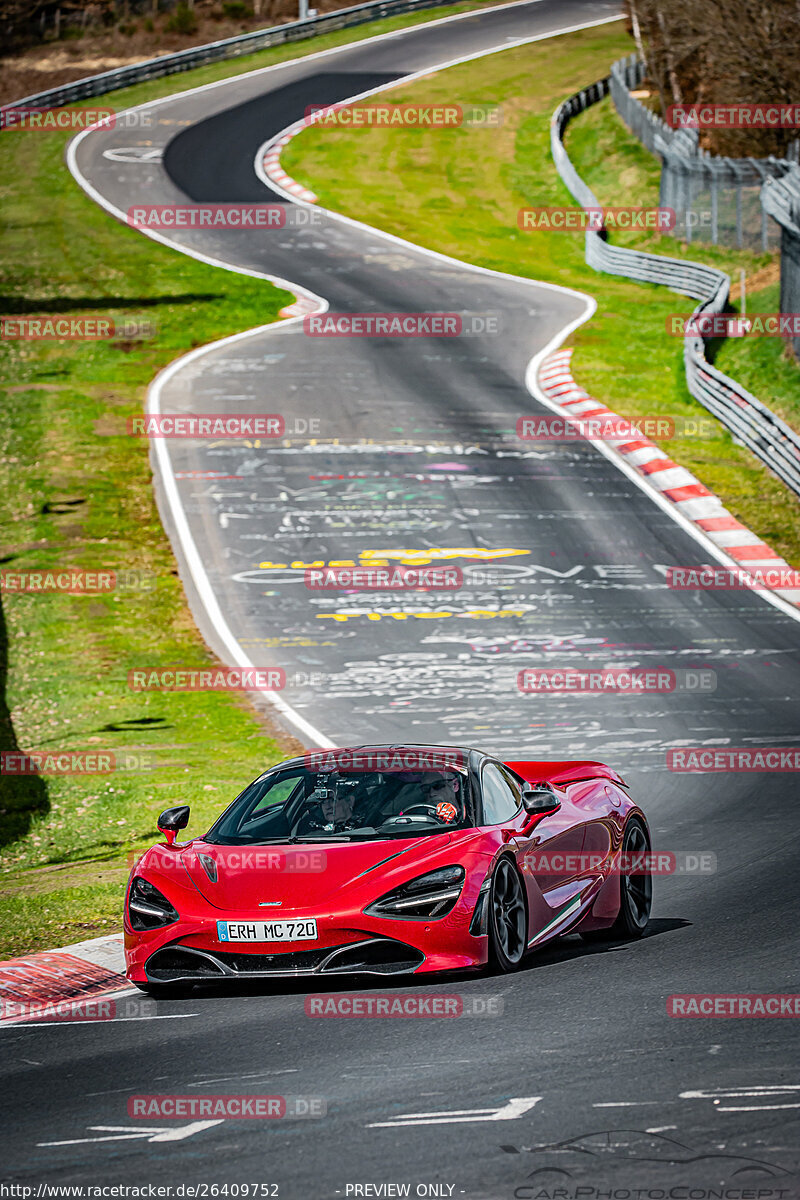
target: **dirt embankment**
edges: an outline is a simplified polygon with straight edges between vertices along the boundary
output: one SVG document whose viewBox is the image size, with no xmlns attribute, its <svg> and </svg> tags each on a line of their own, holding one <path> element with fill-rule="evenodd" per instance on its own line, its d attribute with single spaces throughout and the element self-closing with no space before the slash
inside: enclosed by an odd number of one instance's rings
<svg viewBox="0 0 800 1200">
<path fill-rule="evenodd" d="M 261 0 L 261 4 L 237 0 L 197 0 L 192 8 L 180 2 L 167 12 L 154 12 L 152 7 L 124 16 L 124 7 L 117 5 L 120 20 L 109 24 L 109 12 L 92 12 L 99 6 L 90 6 L 79 13 L 73 12 L 58 19 L 61 37 L 54 37 L 54 15 L 49 13 L 43 29 L 36 23 L 36 37 L 43 39 L 0 58 L 0 105 L 88 76 L 161 55 L 298 19 L 298 0 Z M 349 6 L 354 0 L 310 0 L 320 14 Z"/>
</svg>

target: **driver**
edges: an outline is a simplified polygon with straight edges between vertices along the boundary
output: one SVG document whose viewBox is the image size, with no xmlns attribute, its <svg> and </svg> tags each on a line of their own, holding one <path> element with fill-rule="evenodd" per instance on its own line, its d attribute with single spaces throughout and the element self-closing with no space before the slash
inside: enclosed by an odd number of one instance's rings
<svg viewBox="0 0 800 1200">
<path fill-rule="evenodd" d="M 422 793 L 424 797 L 425 806 L 430 808 L 434 817 L 445 824 L 452 824 L 458 820 L 462 812 L 462 782 L 457 775 L 441 776 L 437 775 L 422 782 Z M 405 809 L 409 813 L 412 809 Z"/>
<path fill-rule="evenodd" d="M 434 806 L 434 812 L 436 817 L 446 823 L 452 823 L 456 821 L 461 811 L 461 781 L 457 775 L 436 778 L 426 785 L 424 789 L 427 801 Z"/>
</svg>

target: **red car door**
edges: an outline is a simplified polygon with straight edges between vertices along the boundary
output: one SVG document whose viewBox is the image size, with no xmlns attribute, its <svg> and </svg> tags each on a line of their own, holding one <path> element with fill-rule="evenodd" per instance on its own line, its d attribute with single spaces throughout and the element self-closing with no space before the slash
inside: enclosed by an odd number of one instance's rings
<svg viewBox="0 0 800 1200">
<path fill-rule="evenodd" d="M 493 763 L 485 763 L 482 773 L 484 820 L 487 825 L 502 824 L 505 838 L 513 851 L 526 888 L 528 907 L 528 942 L 536 939 L 562 912 L 568 915 L 566 911 L 585 886 L 586 880 L 581 871 L 581 852 L 583 848 L 585 818 L 579 807 L 572 802 L 568 790 L 554 788 L 560 807 L 555 811 L 533 821 L 521 806 L 522 781 L 506 767 Z"/>
</svg>

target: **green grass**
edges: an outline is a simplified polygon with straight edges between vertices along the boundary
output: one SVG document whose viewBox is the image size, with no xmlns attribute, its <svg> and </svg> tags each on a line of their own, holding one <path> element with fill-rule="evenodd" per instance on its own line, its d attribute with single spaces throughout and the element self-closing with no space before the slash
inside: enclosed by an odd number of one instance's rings
<svg viewBox="0 0 800 1200">
<path fill-rule="evenodd" d="M 120 320 L 139 313 L 156 323 L 157 335 L 146 343 L 5 343 L 0 354 L 0 384 L 5 388 L 0 426 L 0 522 L 6 531 L 2 552 L 4 569 L 18 571 L 49 567 L 132 568 L 152 573 L 154 590 L 87 596 L 4 595 L 9 670 L 1 744 L 29 750 L 128 750 L 144 757 L 151 769 L 97 776 L 17 779 L 0 775 L 0 840 L 3 846 L 3 891 L 16 885 L 20 868 L 67 863 L 76 868 L 58 875 L 61 891 L 45 905 L 9 894 L 1 901 L 0 954 L 71 940 L 107 926 L 112 891 L 118 913 L 126 852 L 152 839 L 157 813 L 173 803 L 191 802 L 194 834 L 253 775 L 283 753 L 243 698 L 223 693 L 136 694 L 127 687 L 127 671 L 134 666 L 203 666 L 212 661 L 187 611 L 183 591 L 156 511 L 146 443 L 125 436 L 125 418 L 140 413 L 146 386 L 158 369 L 190 348 L 239 329 L 273 320 L 290 295 L 262 282 L 214 270 L 161 247 L 114 223 L 78 191 L 41 136 L 10 162 L 5 173 L 4 287 L 6 312 L 64 310 L 75 316 L 96 311 Z M 95 904 L 91 880 L 75 891 L 76 870 L 118 863 L 117 885 L 99 885 Z M 36 211 L 36 250 L 32 255 L 24 213 L 36 192 L 47 199 Z"/>
<path fill-rule="evenodd" d="M 271 284 L 202 265 L 119 224 L 81 193 L 63 164 L 67 135 L 13 132 L 3 136 L 2 207 L 3 266 L 0 270 L 0 315 L 47 314 L 152 321 L 156 336 L 140 342 L 0 342 L 0 526 L 6 531 L 0 549 L 3 569 L 21 571 L 45 567 L 132 568 L 153 573 L 154 590 L 89 596 L 4 595 L 0 621 L 0 669 L 8 657 L 5 696 L 0 702 L 0 749 L 129 751 L 147 759 L 151 769 L 104 776 L 0 777 L 0 956 L 61 944 L 119 928 L 121 897 L 132 853 L 153 841 L 157 813 L 174 803 L 192 803 L 190 835 L 200 833 L 249 778 L 296 747 L 291 738 L 274 732 L 244 698 L 228 693 L 131 693 L 126 684 L 131 667 L 204 667 L 213 661 L 194 625 L 154 503 L 147 444 L 124 435 L 125 419 L 141 412 L 147 385 L 164 365 L 197 345 L 273 320 L 291 297 Z M 116 110 L 191 87 L 424 21 L 483 7 L 483 3 L 464 4 L 387 20 L 126 89 L 107 98 Z"/>
<path fill-rule="evenodd" d="M 120 911 L 127 871 L 120 869 L 106 874 L 112 877 L 106 882 L 92 881 L 82 885 L 61 878 L 58 884 L 47 890 L 36 889 L 20 894 L 4 892 L 2 908 L 4 954 L 22 954 L 116 932 L 120 926 Z"/>
<path fill-rule="evenodd" d="M 606 74 L 610 63 L 633 48 L 621 25 L 613 24 L 509 50 L 393 90 L 387 98 L 396 103 L 492 103 L 502 105 L 504 121 L 498 130 L 455 128 L 430 131 L 397 129 L 313 127 L 291 141 L 281 159 L 289 174 L 315 191 L 322 204 L 423 245 L 485 267 L 583 289 L 598 297 L 598 313 L 568 340 L 575 348 L 572 367 L 579 382 L 613 409 L 633 418 L 654 415 L 706 422 L 707 437 L 679 436 L 659 444 L 724 499 L 730 510 L 795 565 L 800 565 L 800 506 L 795 496 L 742 448 L 691 397 L 685 385 L 681 341 L 664 333 L 669 314 L 690 312 L 694 302 L 660 288 L 594 272 L 584 263 L 582 234 L 519 231 L 516 220 L 521 207 L 572 203 L 550 157 L 549 122 L 556 105 L 570 93 Z M 567 148 L 576 167 L 604 204 L 658 204 L 659 164 L 625 128 L 607 99 L 573 121 L 567 130 Z M 726 345 L 716 361 L 800 429 L 800 372 L 776 340 Z M 681 243 L 669 237 L 615 232 L 613 242 L 718 265 L 738 280 L 740 266 L 752 277 L 769 278 L 769 285 L 748 295 L 748 308 L 776 309 L 776 257 Z"/>
<path fill-rule="evenodd" d="M 461 14 L 495 6 L 503 0 L 462 0 L 454 4 L 391 17 L 322 35 L 309 37 L 305 40 L 269 48 L 229 60 L 189 70 L 167 78 L 157 79 L 112 92 L 88 102 L 89 107 L 110 107 L 117 111 L 165 96 L 263 68 L 281 62 L 291 61 L 343 45 L 355 43 L 381 35 Z"/>
<path fill-rule="evenodd" d="M 133 694 L 125 686 L 130 666 L 204 666 L 211 659 L 192 621 L 155 508 L 146 446 L 120 435 L 126 417 L 140 412 L 147 384 L 162 366 L 192 347 L 273 319 L 288 297 L 268 284 L 201 265 L 118 224 L 80 193 L 63 165 L 65 135 L 14 132 L 1 141 L 3 226 L 2 312 L 92 314 L 153 320 L 158 335 L 144 343 L 0 343 L 0 523 L 7 532 L 0 553 L 3 568 L 21 570 L 51 565 L 134 567 L 154 572 L 155 591 L 97 597 L 4 596 L 8 660 L 7 709 L 0 708 L 0 747 L 128 750 L 155 758 L 154 770 L 110 777 L 0 779 L 0 954 L 9 956 L 117 929 L 128 856 L 152 840 L 157 813 L 172 803 L 192 803 L 190 834 L 199 833 L 248 778 L 283 755 L 289 739 L 275 738 L 244 700 L 228 693 Z M 679 346 L 663 336 L 664 316 L 684 303 L 660 291 L 593 274 L 584 264 L 580 237 L 520 233 L 515 222 L 522 205 L 569 202 L 550 163 L 547 124 L 558 99 L 604 72 L 630 46 L 616 24 L 493 56 L 403 89 L 392 98 L 503 103 L 505 123 L 495 132 L 461 129 L 425 133 L 310 131 L 291 144 L 285 160 L 328 204 L 416 241 L 491 267 L 602 292 L 599 315 L 576 335 L 576 374 L 598 395 L 627 414 L 698 412 L 683 383 Z M 732 508 L 795 563 L 800 559 L 796 506 L 784 489 L 723 435 L 695 445 L 669 444 L 669 449 L 725 496 Z M 117 109 L 321 49 L 483 5 L 463 4 L 331 35 L 127 89 L 108 98 Z M 597 148 L 600 133 L 631 160 L 626 168 L 656 188 L 653 164 L 603 105 L 573 124 L 569 149 L 601 198 L 623 203 L 618 177 Z M 765 399 L 768 382 L 789 406 L 798 396 L 796 367 L 774 358 L 776 345 L 766 342 L 726 347 L 726 354 L 745 356 L 758 377 L 747 384 Z M 714 261 L 755 271 L 770 261 L 716 251 Z M 750 307 L 775 304 L 768 291 L 749 299 Z M 343 147 L 351 158 L 340 178 Z"/>
</svg>

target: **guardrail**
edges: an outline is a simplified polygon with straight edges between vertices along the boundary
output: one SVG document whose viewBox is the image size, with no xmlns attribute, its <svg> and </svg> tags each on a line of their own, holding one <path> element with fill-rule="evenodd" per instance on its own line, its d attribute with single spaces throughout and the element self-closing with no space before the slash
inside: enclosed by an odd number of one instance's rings
<svg viewBox="0 0 800 1200">
<path fill-rule="evenodd" d="M 620 117 L 647 149 L 662 160 L 660 205 L 675 210 L 678 219 L 672 235 L 687 241 L 700 240 L 763 252 L 770 249 L 770 238 L 776 243 L 776 237 L 759 202 L 760 189 L 766 179 L 783 177 L 797 160 L 800 143 L 792 142 L 787 158 L 736 158 L 714 155 L 699 146 L 699 132 L 695 129 L 673 129 L 632 94 L 632 89 L 641 85 L 646 73 L 645 65 L 635 53 L 612 64 L 610 71 L 610 94 Z"/>
<path fill-rule="evenodd" d="M 246 55 L 262 49 L 377 20 L 388 16 L 447 5 L 454 0 L 372 0 L 366 3 L 307 19 L 244 34 L 87 77 L 65 85 L 34 94 L 4 106 L 2 111 L 14 110 L 24 106 L 58 107 L 98 96 L 138 83 L 166 76 L 210 63 Z"/>
<path fill-rule="evenodd" d="M 728 429 L 736 439 L 747 447 L 796 493 L 800 495 L 800 437 L 745 388 L 716 369 L 705 357 L 705 339 L 698 336 L 684 338 L 684 359 L 687 385 L 690 393 Z M 613 246 L 608 242 L 606 230 L 587 230 L 585 237 L 585 259 L 594 270 L 661 285 L 700 301 L 692 316 L 722 312 L 726 309 L 731 281 L 724 272 L 704 264 Z M 592 191 L 573 167 L 563 143 L 563 132 L 572 118 L 610 93 L 610 76 L 571 96 L 558 107 L 551 120 L 551 153 L 560 176 L 574 198 L 584 208 L 602 207 Z"/>
</svg>

